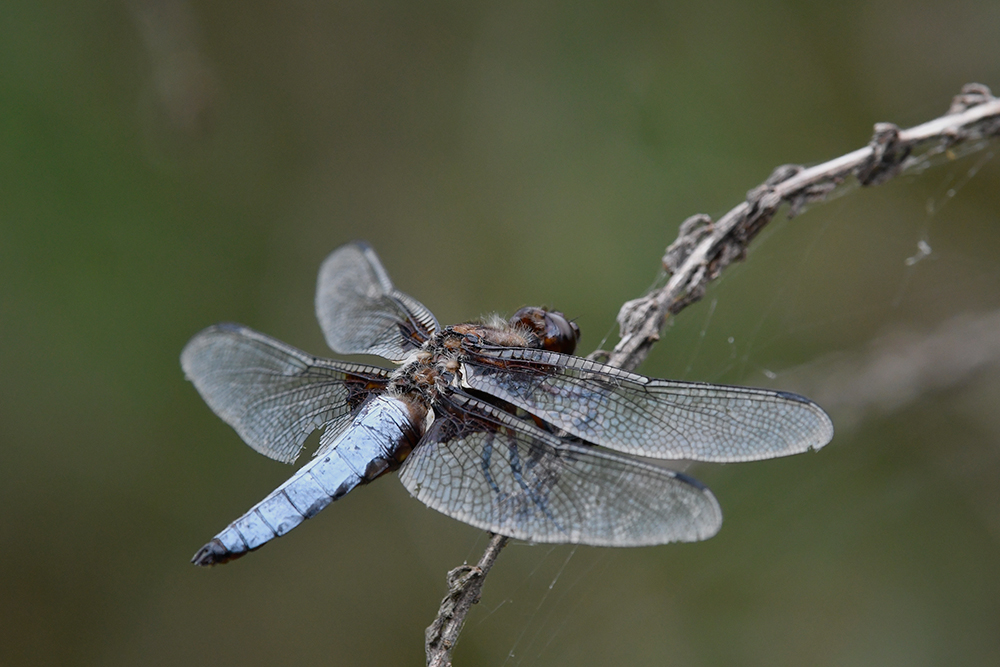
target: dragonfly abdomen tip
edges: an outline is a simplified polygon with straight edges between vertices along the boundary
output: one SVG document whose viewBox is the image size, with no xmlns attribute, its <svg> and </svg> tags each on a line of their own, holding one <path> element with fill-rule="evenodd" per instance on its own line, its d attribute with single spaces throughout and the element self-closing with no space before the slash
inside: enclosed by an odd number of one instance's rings
<svg viewBox="0 0 1000 667">
<path fill-rule="evenodd" d="M 193 564 L 205 567 L 227 562 L 242 555 L 242 553 L 234 553 L 230 551 L 216 538 L 203 546 L 194 556 L 191 561 Z"/>
</svg>

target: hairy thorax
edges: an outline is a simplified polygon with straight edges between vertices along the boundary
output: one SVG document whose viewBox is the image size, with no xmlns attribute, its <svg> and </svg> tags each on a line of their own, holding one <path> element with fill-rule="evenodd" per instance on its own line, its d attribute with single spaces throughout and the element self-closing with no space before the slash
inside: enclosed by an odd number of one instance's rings
<svg viewBox="0 0 1000 667">
<path fill-rule="evenodd" d="M 449 387 L 462 388 L 462 363 L 471 347 L 494 346 L 545 349 L 572 355 L 580 334 L 578 327 L 558 312 L 535 307 L 526 307 L 518 310 L 508 321 L 494 314 L 481 322 L 471 322 L 446 327 L 432 335 L 419 350 L 412 353 L 392 376 L 389 391 L 392 395 L 420 403 L 425 412 L 442 391 Z"/>
</svg>

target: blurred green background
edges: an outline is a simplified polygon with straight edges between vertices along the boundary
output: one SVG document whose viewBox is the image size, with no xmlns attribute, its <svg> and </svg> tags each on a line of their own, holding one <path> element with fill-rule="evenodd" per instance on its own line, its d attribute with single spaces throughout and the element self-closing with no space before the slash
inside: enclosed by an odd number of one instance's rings
<svg viewBox="0 0 1000 667">
<path fill-rule="evenodd" d="M 724 213 L 782 162 L 816 163 L 865 145 L 876 120 L 911 126 L 941 114 L 964 82 L 979 81 L 1000 90 L 1000 2 L 698 3 L 214 2 L 174 0 L 71 3 L 7 0 L 0 9 L 0 504 L 0 665 L 368 665 L 423 664 L 423 630 L 436 613 L 448 569 L 480 555 L 484 534 L 425 509 L 391 477 L 355 492 L 291 534 L 238 562 L 205 572 L 187 563 L 194 550 L 291 474 L 291 469 L 254 453 L 209 411 L 182 375 L 177 358 L 188 337 L 215 321 L 240 321 L 318 355 L 327 352 L 312 310 L 316 271 L 327 252 L 356 237 L 373 243 L 397 284 L 449 323 L 543 303 L 576 317 L 583 331 L 582 353 L 613 344 L 617 309 L 657 280 L 660 255 L 687 215 Z M 650 375 L 778 387 L 807 392 L 830 409 L 839 433 L 823 452 L 776 461 L 689 469 L 716 492 L 727 518 L 721 534 L 704 543 L 629 550 L 513 545 L 503 553 L 455 653 L 456 665 L 1000 665 L 1000 326 L 991 326 L 1000 302 L 1000 171 L 995 146 L 874 190 L 856 189 L 791 221 L 777 220 L 702 302 L 680 314 L 640 371 Z M 908 265 L 923 240 L 932 254 Z"/>
</svg>

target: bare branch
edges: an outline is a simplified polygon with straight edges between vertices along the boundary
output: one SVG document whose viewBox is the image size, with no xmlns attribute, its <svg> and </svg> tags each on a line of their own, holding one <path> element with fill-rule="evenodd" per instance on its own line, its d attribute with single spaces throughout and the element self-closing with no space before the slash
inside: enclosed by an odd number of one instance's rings
<svg viewBox="0 0 1000 667">
<path fill-rule="evenodd" d="M 664 268 L 673 275 L 664 287 L 623 305 L 618 316 L 621 340 L 607 357 L 607 363 L 632 370 L 641 363 L 657 340 L 667 317 L 703 297 L 708 283 L 718 277 L 729 264 L 744 258 L 748 244 L 770 220 L 783 203 L 791 205 L 789 216 L 797 214 L 806 204 L 822 200 L 849 176 L 854 175 L 862 185 L 879 185 L 908 169 L 923 163 L 931 156 L 947 152 L 959 144 L 1000 135 L 1000 101 L 982 84 L 967 84 L 955 98 L 947 115 L 904 131 L 889 123 L 878 123 L 868 146 L 808 169 L 794 165 L 779 166 L 762 185 L 748 192 L 747 199 L 714 223 L 705 215 L 692 216 L 681 225 L 678 239 L 668 247 L 663 259 Z M 914 149 L 932 146 L 919 157 L 910 157 Z"/>
<path fill-rule="evenodd" d="M 490 542 L 476 567 L 464 564 L 448 572 L 448 582 L 449 592 L 442 600 L 437 617 L 425 631 L 425 648 L 428 667 L 451 667 L 451 654 L 472 605 L 478 603 L 485 578 L 509 538 L 501 535 L 492 535 Z"/>
<path fill-rule="evenodd" d="M 677 239 L 666 249 L 662 265 L 672 276 L 664 287 L 623 305 L 618 316 L 621 339 L 612 352 L 596 351 L 590 357 L 604 357 L 609 364 L 631 370 L 639 366 L 657 340 L 668 316 L 703 298 L 708 284 L 733 262 L 743 259 L 750 242 L 785 203 L 790 205 L 789 217 L 799 214 L 807 204 L 822 201 L 852 174 L 863 185 L 878 185 L 927 161 L 933 155 L 946 154 L 957 145 L 1000 135 L 1000 102 L 984 84 L 967 84 L 954 99 L 947 115 L 904 131 L 889 123 L 877 123 L 868 146 L 808 169 L 795 165 L 780 165 L 764 183 L 748 192 L 746 200 L 715 222 L 701 213 L 682 222 Z M 450 667 L 450 657 L 471 605 L 478 602 L 485 578 L 508 538 L 494 535 L 477 567 L 464 565 L 448 573 L 449 594 L 443 600 L 437 617 L 426 632 L 427 665 L 437 667 Z M 919 157 L 911 157 L 916 149 L 927 148 Z"/>
</svg>

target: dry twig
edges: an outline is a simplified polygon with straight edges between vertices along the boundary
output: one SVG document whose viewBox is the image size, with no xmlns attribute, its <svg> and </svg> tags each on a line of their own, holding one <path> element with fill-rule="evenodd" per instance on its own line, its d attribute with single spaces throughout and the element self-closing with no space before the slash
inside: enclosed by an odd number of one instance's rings
<svg viewBox="0 0 1000 667">
<path fill-rule="evenodd" d="M 795 165 L 779 166 L 764 183 L 748 192 L 746 201 L 735 207 L 716 222 L 701 213 L 682 222 L 678 237 L 666 250 L 662 265 L 672 276 L 664 287 L 624 304 L 619 313 L 620 341 L 607 357 L 607 363 L 632 370 L 644 360 L 670 314 L 674 314 L 703 297 L 708 283 L 718 277 L 729 264 L 744 258 L 748 244 L 770 220 L 784 202 L 790 205 L 789 215 L 794 216 L 808 203 L 821 201 L 850 175 L 854 175 L 861 185 L 879 185 L 935 155 L 945 153 L 960 144 L 1000 135 L 1000 99 L 993 97 L 988 88 L 980 84 L 967 84 L 955 98 L 947 115 L 904 131 L 889 123 L 877 123 L 868 146 L 808 169 Z M 911 157 L 913 150 L 928 147 L 919 157 Z"/>
<path fill-rule="evenodd" d="M 479 562 L 475 567 L 464 564 L 448 572 L 449 593 L 442 601 L 438 615 L 433 623 L 425 630 L 425 646 L 428 667 L 451 667 L 450 657 L 471 606 L 478 603 L 485 578 L 509 538 L 501 535 L 491 535 L 491 540 Z"/>
<path fill-rule="evenodd" d="M 671 277 L 665 286 L 624 304 L 618 315 L 621 339 L 612 352 L 596 351 L 589 356 L 604 358 L 608 364 L 631 370 L 642 362 L 658 338 L 668 316 L 703 298 L 707 287 L 729 265 L 744 258 L 749 243 L 773 217 L 782 204 L 790 204 L 789 217 L 796 215 L 808 204 L 821 201 L 852 174 L 862 186 L 878 185 L 962 144 L 1000 135 L 1000 98 L 994 97 L 986 86 L 974 83 L 965 85 L 945 115 L 905 131 L 890 123 L 877 123 L 868 146 L 808 169 L 798 165 L 780 165 L 764 183 L 748 192 L 746 200 L 714 222 L 705 214 L 694 215 L 681 224 L 678 237 L 667 249 L 662 264 Z M 485 577 L 508 538 L 494 535 L 477 567 L 465 565 L 448 572 L 449 591 L 433 624 L 426 631 L 427 665 L 450 667 L 451 654 L 469 609 L 479 600 Z M 926 148 L 918 157 L 912 154 Z"/>
</svg>

